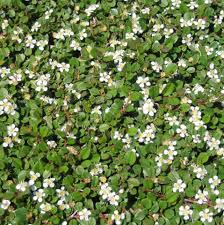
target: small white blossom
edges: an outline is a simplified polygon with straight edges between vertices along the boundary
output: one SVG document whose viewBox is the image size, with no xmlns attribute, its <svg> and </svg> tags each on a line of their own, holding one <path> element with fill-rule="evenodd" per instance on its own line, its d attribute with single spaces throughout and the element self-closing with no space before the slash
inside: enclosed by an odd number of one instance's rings
<svg viewBox="0 0 224 225">
<path fill-rule="evenodd" d="M 1 204 L 0 207 L 5 210 L 7 210 L 11 203 L 9 200 L 3 199 Z"/>
<path fill-rule="evenodd" d="M 52 205 L 48 203 L 43 203 L 40 205 L 41 213 L 42 214 L 46 214 L 44 213 L 48 212 L 52 210 Z"/>
<path fill-rule="evenodd" d="M 16 189 L 22 192 L 25 192 L 28 185 L 28 183 L 26 182 L 20 182 L 20 183 L 16 185 Z"/>
<path fill-rule="evenodd" d="M 38 31 L 41 26 L 42 25 L 38 22 L 35 22 L 31 29 L 31 32 Z"/>
<path fill-rule="evenodd" d="M 30 171 L 30 178 L 29 182 L 28 182 L 30 186 L 34 185 L 35 181 L 40 177 L 40 173 L 35 173 L 34 171 Z"/>
<path fill-rule="evenodd" d="M 86 208 L 84 208 L 84 209 L 78 212 L 79 218 L 81 220 L 89 221 L 89 216 L 91 215 L 91 211 Z"/>
<path fill-rule="evenodd" d="M 119 214 L 118 210 L 115 210 L 113 214 L 112 215 L 111 219 L 114 220 L 116 225 L 121 225 L 122 224 L 122 220 L 125 218 L 125 214 L 123 213 Z"/>
<path fill-rule="evenodd" d="M 207 202 L 208 192 L 204 190 L 202 191 L 201 192 L 200 188 L 195 196 L 195 199 L 197 199 L 197 203 L 200 204 L 206 203 Z"/>
<path fill-rule="evenodd" d="M 8 136 L 13 137 L 15 137 L 17 134 L 19 130 L 15 125 L 16 124 L 12 124 L 12 125 L 7 126 L 7 130 Z"/>
<path fill-rule="evenodd" d="M 180 179 L 179 178 L 175 184 L 174 182 L 173 188 L 173 192 L 184 192 L 185 187 L 186 189 L 186 184 Z"/>
<path fill-rule="evenodd" d="M 183 216 L 184 220 L 189 220 L 191 217 L 193 213 L 193 210 L 191 210 L 189 205 L 185 205 L 187 206 L 181 206 L 179 209 L 179 215 L 182 216 Z"/>
<path fill-rule="evenodd" d="M 210 224 L 213 220 L 213 213 L 208 210 L 210 209 L 204 209 L 204 210 L 199 212 L 200 220 L 204 223 L 205 222 L 209 222 Z"/>
<path fill-rule="evenodd" d="M 222 211 L 224 211 L 224 199 L 217 198 L 216 201 L 216 205 L 214 207 L 218 212 L 219 213 Z"/>
<path fill-rule="evenodd" d="M 46 188 L 50 187 L 51 188 L 52 188 L 56 185 L 54 184 L 55 178 L 47 178 L 45 179 L 44 179 L 43 183 L 43 187 Z"/>
<path fill-rule="evenodd" d="M 183 124 L 181 124 L 179 128 L 177 128 L 176 132 L 181 136 L 179 137 L 184 137 L 188 136 L 187 129 L 187 127 Z"/>
<path fill-rule="evenodd" d="M 42 202 L 44 197 L 45 197 L 46 194 L 45 194 L 43 189 L 38 189 L 40 190 L 37 190 L 34 194 L 33 200 L 40 202 Z"/>
</svg>

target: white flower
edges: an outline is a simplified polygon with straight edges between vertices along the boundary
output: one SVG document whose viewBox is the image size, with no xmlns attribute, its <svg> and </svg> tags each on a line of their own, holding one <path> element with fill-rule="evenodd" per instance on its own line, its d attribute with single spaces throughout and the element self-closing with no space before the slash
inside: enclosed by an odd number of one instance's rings
<svg viewBox="0 0 224 225">
<path fill-rule="evenodd" d="M 7 210 L 11 203 L 9 200 L 3 199 L 1 204 L 0 207 L 5 210 Z"/>
<path fill-rule="evenodd" d="M 57 143 L 54 141 L 47 141 L 47 145 L 51 148 L 56 148 L 57 147 Z"/>
<path fill-rule="evenodd" d="M 136 40 L 136 37 L 134 33 L 126 33 L 125 35 L 125 39 L 129 39 Z"/>
<path fill-rule="evenodd" d="M 16 185 L 16 189 L 20 191 L 25 192 L 28 185 L 28 183 L 26 182 L 20 182 L 20 183 Z"/>
<path fill-rule="evenodd" d="M 37 79 L 35 83 L 36 85 L 36 86 L 35 90 L 39 92 L 42 91 L 47 91 L 48 89 L 48 83 L 50 80 L 50 74 L 45 74 L 47 75 L 42 75 Z"/>
<path fill-rule="evenodd" d="M 174 33 L 174 32 L 173 28 L 167 29 L 169 28 L 165 28 L 163 33 L 167 39 L 168 38 Z"/>
<path fill-rule="evenodd" d="M 20 82 L 22 80 L 22 76 L 21 71 L 17 71 L 16 73 L 9 75 L 9 84 L 17 85 L 19 81 Z"/>
<path fill-rule="evenodd" d="M 143 31 L 140 25 L 139 21 L 140 17 L 134 12 L 132 14 L 132 30 L 136 35 L 137 33 L 141 34 Z"/>
<path fill-rule="evenodd" d="M 46 178 L 48 179 L 44 179 L 43 183 L 43 187 L 46 188 L 51 187 L 52 188 L 56 185 L 54 184 L 55 178 Z"/>
<path fill-rule="evenodd" d="M 5 78 L 4 77 L 9 75 L 10 73 L 10 68 L 2 67 L 0 69 L 0 74 L 1 78 Z"/>
<path fill-rule="evenodd" d="M 30 178 L 29 182 L 28 182 L 30 186 L 34 185 L 35 181 L 40 177 L 40 173 L 35 173 L 34 171 L 30 171 Z"/>
<path fill-rule="evenodd" d="M 8 27 L 9 24 L 7 19 L 6 19 L 4 20 L 3 21 L 1 25 L 3 31 L 4 30 Z"/>
<path fill-rule="evenodd" d="M 43 214 L 52 210 L 52 205 L 48 203 L 43 203 L 40 205 L 41 213 Z"/>
<path fill-rule="evenodd" d="M 101 163 L 97 164 L 96 164 L 94 169 L 91 170 L 90 173 L 92 176 L 95 176 L 100 174 L 103 173 L 103 170 L 101 166 Z"/>
<path fill-rule="evenodd" d="M 118 206 L 119 195 L 118 194 L 117 196 L 115 192 L 111 192 L 108 196 L 108 200 L 112 206 L 113 205 Z"/>
<path fill-rule="evenodd" d="M 126 144 L 125 147 L 126 148 L 130 148 L 130 145 L 132 141 L 128 134 L 126 134 L 124 138 L 123 137 L 122 142 Z"/>
<path fill-rule="evenodd" d="M 173 157 L 177 155 L 177 151 L 173 150 L 175 149 L 167 149 L 165 150 L 164 151 L 164 155 L 168 155 L 168 160 L 172 160 L 175 158 Z M 178 183 L 175 184 L 178 185 Z M 179 179 L 178 182 L 180 181 Z"/>
<path fill-rule="evenodd" d="M 38 30 L 41 26 L 42 25 L 38 22 L 35 22 L 31 29 L 31 32 L 38 31 Z"/>
<path fill-rule="evenodd" d="M 171 9 L 179 8 L 181 3 L 181 0 L 171 0 L 172 5 Z"/>
<path fill-rule="evenodd" d="M 86 208 L 84 208 L 84 209 L 78 212 L 79 218 L 81 220 L 89 221 L 89 216 L 91 215 L 91 211 Z"/>
<path fill-rule="evenodd" d="M 204 190 L 203 191 L 203 192 L 199 189 L 196 195 L 195 194 L 195 199 L 197 199 L 197 203 L 200 204 L 206 203 L 208 200 L 207 201 L 208 193 L 208 192 Z"/>
<path fill-rule="evenodd" d="M 145 14 L 149 14 L 150 10 L 148 7 L 147 8 L 143 8 L 141 11 L 141 13 Z"/>
<path fill-rule="evenodd" d="M 198 21 L 194 21 L 194 24 L 198 30 L 200 29 L 204 30 L 202 29 L 205 29 L 206 25 L 206 21 L 203 19 L 198 19 Z"/>
<path fill-rule="evenodd" d="M 116 225 L 121 225 L 122 221 L 125 217 L 125 214 L 123 213 L 119 214 L 118 210 L 115 210 L 113 214 L 112 215 L 111 219 L 114 220 Z"/>
<path fill-rule="evenodd" d="M 102 72 L 98 75 L 100 75 L 99 81 L 101 82 L 105 82 L 108 83 L 111 78 L 111 76 L 110 78 L 111 72 Z"/>
<path fill-rule="evenodd" d="M 181 67 L 185 68 L 187 65 L 185 60 L 184 59 L 180 59 L 178 62 L 178 66 Z"/>
<path fill-rule="evenodd" d="M 208 210 L 210 209 L 204 209 L 204 210 L 199 212 L 200 219 L 202 222 L 206 222 L 206 221 L 210 223 L 213 221 L 213 213 Z"/>
<path fill-rule="evenodd" d="M 179 135 L 180 133 L 180 137 L 184 137 L 188 136 L 187 129 L 187 127 L 183 124 L 181 124 L 179 128 L 178 127 L 176 131 Z"/>
<path fill-rule="evenodd" d="M 91 114 L 96 114 L 101 115 L 102 114 L 101 107 L 102 106 L 97 106 L 92 110 Z"/>
<path fill-rule="evenodd" d="M 82 40 L 86 38 L 87 36 L 86 29 L 84 29 L 80 31 L 79 34 L 79 39 Z"/>
<path fill-rule="evenodd" d="M 112 189 L 110 188 L 112 187 L 109 187 L 108 183 L 103 183 L 105 184 L 101 184 L 100 189 L 101 187 L 99 194 L 101 195 L 103 199 L 107 199 L 109 195 L 110 194 Z"/>
<path fill-rule="evenodd" d="M 179 126 L 180 124 L 180 122 L 179 122 L 177 117 L 175 116 L 171 116 L 173 117 L 169 116 L 169 113 L 167 113 L 164 115 L 164 119 L 169 122 L 169 125 L 172 126 L 174 125 Z"/>
<path fill-rule="evenodd" d="M 45 46 L 48 45 L 48 41 L 46 40 L 40 40 L 39 42 L 38 40 L 36 44 L 39 48 L 39 50 L 43 51 Z"/>
<path fill-rule="evenodd" d="M 99 4 L 93 4 L 89 5 L 90 6 L 86 9 L 85 10 L 85 14 L 86 12 L 87 16 L 90 16 L 99 6 Z"/>
<path fill-rule="evenodd" d="M 154 108 L 154 104 L 152 100 L 151 99 L 147 99 L 143 104 L 141 110 L 142 108 L 143 113 L 148 115 L 150 116 L 154 116 L 155 112 L 156 114 L 156 109 Z"/>
<path fill-rule="evenodd" d="M 113 138 L 117 140 L 122 140 L 120 139 L 124 136 L 118 131 L 115 131 L 114 134 Z"/>
<path fill-rule="evenodd" d="M 40 190 L 37 190 L 34 194 L 33 200 L 40 202 L 42 202 L 44 197 L 45 197 L 46 194 L 45 194 L 43 189 L 38 189 Z"/>
<path fill-rule="evenodd" d="M 212 62 L 209 66 L 209 70 L 210 69 L 207 73 L 207 76 L 214 81 L 218 83 L 220 82 L 220 76 L 218 74 L 217 68 L 216 70 L 213 63 Z"/>
<path fill-rule="evenodd" d="M 25 43 L 27 48 L 28 47 L 32 49 L 34 48 L 37 41 L 34 39 L 33 39 L 31 35 L 27 35 L 26 38 Z"/>
<path fill-rule="evenodd" d="M 60 210 L 70 209 L 68 208 L 70 208 L 68 204 L 64 202 L 64 199 L 60 199 L 57 203 L 58 207 L 59 205 Z"/>
<path fill-rule="evenodd" d="M 181 206 L 179 209 L 179 215 L 184 217 L 184 220 L 189 220 L 191 217 L 193 213 L 193 210 L 191 210 L 189 205 L 185 205 L 187 206 Z"/>
<path fill-rule="evenodd" d="M 186 189 L 186 184 L 180 179 L 179 178 L 175 184 L 174 182 L 173 188 L 173 192 L 184 192 L 185 187 Z"/>
<path fill-rule="evenodd" d="M 197 178 L 202 179 L 204 178 L 207 173 L 207 170 L 205 168 L 201 167 L 195 166 L 193 171 L 196 175 Z"/>
<path fill-rule="evenodd" d="M 219 213 L 222 211 L 224 211 L 224 199 L 217 198 L 216 201 L 216 205 L 214 207 L 218 212 Z"/>
<path fill-rule="evenodd" d="M 53 9 L 51 9 L 49 10 L 44 13 L 45 17 L 44 16 L 45 20 L 49 19 L 51 14 L 53 13 Z"/>
<path fill-rule="evenodd" d="M 17 134 L 19 130 L 15 125 L 16 124 L 12 124 L 12 125 L 7 126 L 7 130 L 8 136 L 15 137 Z"/>
<path fill-rule="evenodd" d="M 191 10 L 193 10 L 197 8 L 198 8 L 198 4 L 196 2 L 192 1 L 187 5 Z"/>
<path fill-rule="evenodd" d="M 219 149 L 219 146 L 221 142 L 219 141 L 221 140 L 216 139 L 213 137 L 211 138 L 209 138 L 211 139 L 207 141 L 207 144 L 210 150 L 215 150 Z"/>
<path fill-rule="evenodd" d="M 201 85 L 197 84 L 193 87 L 192 91 L 197 95 L 199 92 L 202 92 L 203 94 L 204 90 L 204 89 Z"/>
<path fill-rule="evenodd" d="M 79 50 L 77 51 L 81 51 L 81 49 L 80 45 L 76 40 L 72 40 L 71 44 L 70 45 L 71 49 L 72 47 L 74 51 Z"/>
<path fill-rule="evenodd" d="M 0 100 L 0 115 L 4 114 L 4 113 L 12 115 L 15 115 L 16 111 L 15 110 L 17 107 L 17 105 L 13 103 L 9 102 L 9 100 L 5 98 L 6 99 Z"/>
<path fill-rule="evenodd" d="M 60 72 L 65 72 L 63 71 L 69 72 L 70 66 L 70 64 L 67 64 L 63 62 L 62 63 L 58 63 L 57 66 Z"/>
<path fill-rule="evenodd" d="M 201 143 L 200 136 L 199 134 L 195 134 L 197 135 L 192 135 L 193 141 L 195 143 Z"/>
<path fill-rule="evenodd" d="M 149 83 L 149 79 L 150 78 L 141 76 L 139 77 L 138 78 L 136 82 L 140 87 L 141 89 L 142 87 L 142 89 L 151 85 L 150 81 Z"/>
<path fill-rule="evenodd" d="M 157 72 L 160 72 L 162 70 L 162 66 L 158 63 L 154 61 L 152 61 L 151 64 L 153 70 Z"/>
<path fill-rule="evenodd" d="M 208 55 L 212 55 L 213 54 L 214 48 L 211 47 L 211 49 L 209 46 L 205 46 L 205 50 L 207 54 Z"/>
<path fill-rule="evenodd" d="M 158 32 L 165 27 L 164 26 L 163 24 L 154 24 L 153 26 L 153 30 L 154 32 Z"/>
<path fill-rule="evenodd" d="M 192 102 L 192 100 L 188 98 L 186 96 L 181 99 L 181 104 L 188 104 L 186 103 L 191 104 Z M 187 90 L 186 89 L 186 91 L 187 91 Z"/>
<path fill-rule="evenodd" d="M 209 178 L 209 180 L 208 181 L 211 186 L 212 189 L 215 189 L 221 182 L 221 180 L 217 177 L 219 176 L 213 176 L 213 178 Z"/>
<path fill-rule="evenodd" d="M 4 146 L 2 147 L 6 147 L 4 148 L 8 147 L 12 148 L 14 146 L 13 141 L 14 140 L 10 137 L 4 137 L 4 141 L 2 145 Z"/>
<path fill-rule="evenodd" d="M 219 156 L 223 156 L 221 157 L 224 158 L 224 148 L 220 148 L 216 150 L 216 154 Z"/>
<path fill-rule="evenodd" d="M 69 193 L 66 191 L 65 192 L 65 187 L 63 186 L 62 185 L 61 189 L 56 189 L 56 190 L 58 197 L 62 199 L 63 201 L 65 198 Z"/>
</svg>

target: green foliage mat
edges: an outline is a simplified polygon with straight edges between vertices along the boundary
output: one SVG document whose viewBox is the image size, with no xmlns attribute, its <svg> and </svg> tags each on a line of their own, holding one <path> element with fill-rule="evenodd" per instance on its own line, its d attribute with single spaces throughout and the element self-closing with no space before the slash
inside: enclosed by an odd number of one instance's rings
<svg viewBox="0 0 224 225">
<path fill-rule="evenodd" d="M 224 208 L 224 149 L 223 144 L 224 108 L 224 38 L 223 34 L 224 0 L 104 0 L 97 2 L 93 0 L 23 0 L 0 0 L 0 225 L 48 224 L 75 225 L 126 225 L 179 225 L 224 224 L 223 214 Z"/>
</svg>

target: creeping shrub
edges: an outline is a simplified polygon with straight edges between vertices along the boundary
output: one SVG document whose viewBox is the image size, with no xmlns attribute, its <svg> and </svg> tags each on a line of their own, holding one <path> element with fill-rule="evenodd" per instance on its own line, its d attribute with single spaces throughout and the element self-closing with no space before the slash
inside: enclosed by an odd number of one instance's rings
<svg viewBox="0 0 224 225">
<path fill-rule="evenodd" d="M 59 0 L 0 0 L 0 181 L 0 225 L 36 225 L 49 224 L 72 225 L 181 225 L 224 224 L 224 149 L 223 145 L 224 109 L 224 41 L 223 36 L 224 0 L 101 0 Z"/>
</svg>

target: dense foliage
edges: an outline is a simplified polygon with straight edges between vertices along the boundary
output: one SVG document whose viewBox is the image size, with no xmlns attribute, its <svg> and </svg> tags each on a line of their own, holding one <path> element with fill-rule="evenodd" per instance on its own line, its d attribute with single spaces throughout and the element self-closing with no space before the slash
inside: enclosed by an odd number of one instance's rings
<svg viewBox="0 0 224 225">
<path fill-rule="evenodd" d="M 99 2 L 92 0 L 77 1 L 73 0 L 0 0 L 0 8 L 0 144 L 0 225 L 19 224 L 105 225 L 119 224 L 138 225 L 223 224 L 224 198 L 224 149 L 223 145 L 224 107 L 224 38 L 223 34 L 224 0 L 103 0 Z"/>
</svg>

